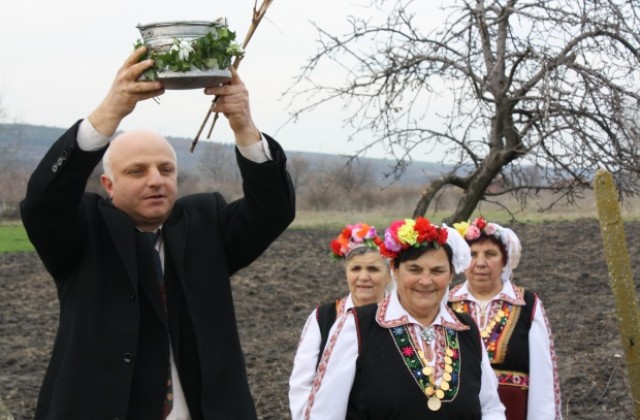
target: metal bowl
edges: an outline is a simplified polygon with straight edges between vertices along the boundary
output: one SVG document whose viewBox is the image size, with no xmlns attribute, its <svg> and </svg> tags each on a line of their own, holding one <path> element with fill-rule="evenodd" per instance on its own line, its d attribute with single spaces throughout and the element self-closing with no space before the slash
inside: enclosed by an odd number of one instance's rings
<svg viewBox="0 0 640 420">
<path fill-rule="evenodd" d="M 162 22 L 137 25 L 144 42 L 152 52 L 164 53 L 172 47 L 176 38 L 190 42 L 203 36 L 210 32 L 215 32 L 217 28 L 227 26 L 227 18 L 220 18 L 214 21 L 184 21 Z M 185 72 L 158 71 L 157 76 L 166 89 L 193 89 L 224 84 L 231 79 L 231 73 L 229 69 L 210 69 L 206 70 L 192 69 Z"/>
<path fill-rule="evenodd" d="M 189 41 L 199 38 L 205 35 L 209 32 L 215 32 L 214 28 L 227 26 L 227 22 L 226 18 L 220 18 L 214 21 L 178 21 L 162 22 L 146 24 L 138 24 L 137 26 L 146 45 L 147 44 L 151 51 L 163 53 L 170 49 L 175 38 L 183 39 Z"/>
<path fill-rule="evenodd" d="M 226 69 L 211 69 L 201 71 L 196 69 L 185 72 L 174 72 L 168 71 L 158 72 L 158 79 L 162 84 L 165 89 L 174 90 L 198 89 L 213 86 L 219 86 L 227 82 L 231 79 L 231 72 Z"/>
</svg>

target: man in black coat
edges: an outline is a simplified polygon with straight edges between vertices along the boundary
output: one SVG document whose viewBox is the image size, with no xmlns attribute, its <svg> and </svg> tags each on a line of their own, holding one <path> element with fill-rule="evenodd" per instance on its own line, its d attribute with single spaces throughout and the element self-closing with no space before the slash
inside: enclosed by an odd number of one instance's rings
<svg viewBox="0 0 640 420">
<path fill-rule="evenodd" d="M 32 243 L 55 282 L 60 302 L 59 326 L 51 359 L 39 396 L 35 419 L 98 419 L 174 419 L 256 419 L 256 414 L 249 388 L 235 320 L 229 276 L 256 259 L 293 220 L 295 213 L 294 192 L 285 167 L 286 158 L 278 143 L 256 129 L 251 116 L 247 89 L 234 71 L 229 85 L 205 88 L 205 94 L 220 97 L 212 111 L 224 113 L 235 135 L 237 160 L 243 180 L 244 198 L 228 204 L 219 193 L 194 194 L 177 199 L 177 165 L 175 152 L 166 140 L 154 132 L 136 130 L 113 137 L 122 119 L 134 110 L 136 103 L 165 93 L 160 82 L 138 82 L 139 76 L 154 63 L 150 60 L 138 61 L 146 50 L 141 46 L 124 62 L 103 102 L 84 120 L 79 121 L 54 143 L 32 175 L 21 208 L 23 222 Z M 84 192 L 88 178 L 102 158 L 104 170 L 101 182 L 110 198 Z M 142 232 L 153 233 L 151 242 Z"/>
</svg>

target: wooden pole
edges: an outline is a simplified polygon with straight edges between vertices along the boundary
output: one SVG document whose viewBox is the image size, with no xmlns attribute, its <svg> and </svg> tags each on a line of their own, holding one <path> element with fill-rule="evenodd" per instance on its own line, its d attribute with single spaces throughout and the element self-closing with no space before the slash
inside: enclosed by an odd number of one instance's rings
<svg viewBox="0 0 640 420">
<path fill-rule="evenodd" d="M 11 414 L 9 410 L 1 399 L 0 400 L 0 420 L 14 420 L 14 418 Z"/>
<path fill-rule="evenodd" d="M 603 170 L 599 170 L 596 174 L 594 185 L 595 194 L 604 248 L 604 252 L 608 267 L 610 284 L 615 300 L 618 327 L 626 359 L 629 380 L 636 418 L 640 420 L 640 310 L 638 306 L 638 300 L 634 284 L 618 200 L 618 194 L 613 182 L 611 174 Z"/>
<path fill-rule="evenodd" d="M 244 39 L 242 46 L 243 50 L 245 49 L 262 19 L 273 0 L 263 0 L 261 6 L 257 9 L 257 0 L 255 0 L 252 15 L 252 22 Z M 212 112 L 211 108 L 217 101 L 218 97 L 215 97 L 212 101 L 212 105 L 210 106 L 204 119 L 191 145 L 190 151 L 192 154 L 201 134 Z M 211 134 L 220 114 L 216 112 L 208 133 L 207 138 L 210 138 Z M 237 56 L 232 65 L 236 70 L 238 68 L 243 56 Z"/>
</svg>

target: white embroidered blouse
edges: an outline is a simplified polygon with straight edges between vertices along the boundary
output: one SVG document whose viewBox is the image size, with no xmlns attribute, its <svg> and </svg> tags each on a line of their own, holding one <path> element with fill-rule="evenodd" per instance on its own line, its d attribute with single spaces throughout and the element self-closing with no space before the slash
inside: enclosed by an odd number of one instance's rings
<svg viewBox="0 0 640 420">
<path fill-rule="evenodd" d="M 303 418 L 303 414 L 307 399 L 312 387 L 315 375 L 321 341 L 321 337 L 320 328 L 317 321 L 317 309 L 314 309 L 308 317 L 302 331 L 297 350 L 294 358 L 292 372 L 289 381 L 289 405 L 292 419 L 299 419 Z M 348 310 L 355 307 L 350 293 L 349 295 L 341 299 L 336 316 L 336 320 L 343 316 Z M 331 330 L 335 327 L 335 323 Z"/>
<path fill-rule="evenodd" d="M 356 363 L 358 356 L 358 338 L 353 313 L 349 311 L 337 320 L 332 329 L 317 375 L 313 381 L 313 386 L 307 398 L 303 410 L 297 409 L 293 420 L 305 419 L 320 420 L 345 420 L 348 402 L 355 375 Z M 486 352 L 482 346 L 482 367 L 481 388 L 479 396 L 483 420 L 505 420 L 504 407 L 500 401 L 497 391 L 497 380 L 490 365 Z M 409 324 L 414 330 L 412 335 L 419 336 L 423 328 L 401 305 L 395 289 L 383 302 L 376 316 L 378 324 L 385 328 L 390 328 Z M 447 306 L 445 302 L 441 302 L 438 314 L 431 326 L 443 326 L 460 330 L 469 328 L 460 323 Z M 434 340 L 429 344 L 433 347 L 438 340 Z M 435 364 L 435 357 L 431 363 Z"/>
</svg>

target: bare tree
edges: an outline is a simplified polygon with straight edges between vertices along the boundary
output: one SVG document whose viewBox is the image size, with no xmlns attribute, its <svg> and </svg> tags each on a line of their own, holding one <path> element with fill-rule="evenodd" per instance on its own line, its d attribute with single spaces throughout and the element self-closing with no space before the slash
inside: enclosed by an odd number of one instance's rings
<svg viewBox="0 0 640 420">
<path fill-rule="evenodd" d="M 354 128 L 351 139 L 363 131 L 373 133 L 372 139 L 361 147 L 359 154 L 380 143 L 397 159 L 395 176 L 400 177 L 419 145 L 430 150 L 441 148 L 454 169 L 426 185 L 413 214 L 424 215 L 441 190 L 454 185 L 464 191 L 449 221 L 468 219 L 479 203 L 509 193 L 522 201 L 546 189 L 556 193 L 557 201 L 572 201 L 589 188 L 596 169 L 603 168 L 613 173 L 620 193 L 639 194 L 639 130 L 628 107 L 637 108 L 640 100 L 637 72 L 640 62 L 638 0 L 489 0 L 443 1 L 446 18 L 440 27 L 426 34 L 421 31 L 419 9 L 424 2 L 376 0 L 368 10 L 372 16 L 349 17 L 351 33 L 336 36 L 318 27 L 320 48 L 308 62 L 289 92 L 294 119 L 330 101 L 343 101 L 348 111 L 345 122 Z M 345 71 L 344 82 L 314 82 L 318 68 L 334 64 Z M 501 188 L 488 188 L 495 180 Z"/>
<path fill-rule="evenodd" d="M 288 159 L 287 164 L 288 168 L 294 188 L 297 191 L 302 187 L 306 185 L 310 177 L 311 163 L 308 159 L 303 157 L 295 156 Z"/>
<path fill-rule="evenodd" d="M 343 190 L 348 195 L 356 191 L 371 187 L 373 183 L 374 175 L 369 161 L 361 160 L 350 160 L 345 164 L 336 163 L 331 170 L 333 174 L 333 182 Z"/>
<path fill-rule="evenodd" d="M 0 93 L 0 219 L 4 218 L 8 215 L 11 215 L 11 210 L 16 208 L 18 199 L 21 192 L 20 185 L 21 177 L 17 170 L 18 167 L 16 157 L 18 143 L 15 140 L 9 125 L 6 124 L 7 112 L 3 102 L 3 97 Z"/>
<path fill-rule="evenodd" d="M 230 182 L 237 182 L 240 178 L 239 171 L 235 162 L 235 149 L 231 146 L 219 143 L 210 142 L 205 145 L 198 160 L 198 175 L 205 178 L 209 178 L 218 183 Z"/>
</svg>

